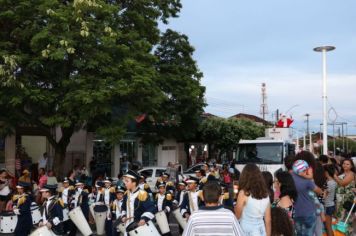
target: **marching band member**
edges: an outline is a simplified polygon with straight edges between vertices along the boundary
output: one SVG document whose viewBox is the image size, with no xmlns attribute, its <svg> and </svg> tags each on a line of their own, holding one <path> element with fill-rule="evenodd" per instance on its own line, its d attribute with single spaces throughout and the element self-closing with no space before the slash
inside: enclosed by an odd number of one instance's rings
<svg viewBox="0 0 356 236">
<path fill-rule="evenodd" d="M 126 227 L 133 222 L 137 222 L 139 226 L 143 225 L 147 222 L 153 219 L 156 212 L 154 204 L 149 198 L 148 193 L 138 188 L 138 184 L 140 177 L 135 171 L 129 170 L 124 176 L 124 182 L 127 190 L 124 196 L 122 207 L 122 222 L 126 223 Z"/>
<path fill-rule="evenodd" d="M 113 215 L 114 215 L 116 220 L 120 218 L 121 216 L 123 200 L 124 196 L 125 190 L 124 188 L 118 188 L 116 192 L 116 199 L 114 200 L 112 209 L 113 211 Z"/>
<path fill-rule="evenodd" d="M 178 190 L 176 192 L 173 203 L 174 204 L 179 207 L 181 206 L 183 199 L 183 197 L 186 192 L 186 183 L 184 182 L 180 182 L 178 185 Z"/>
<path fill-rule="evenodd" d="M 42 194 L 42 196 L 45 200 L 43 204 L 42 215 L 42 219 L 39 224 L 40 228 L 42 226 L 46 226 L 53 231 L 55 235 L 60 235 L 64 234 L 63 226 L 61 222 L 62 222 L 63 218 L 63 209 L 55 195 L 56 193 L 57 185 L 44 185 L 44 186 L 40 191 Z"/>
<path fill-rule="evenodd" d="M 32 227 L 31 203 L 32 202 L 31 198 L 32 197 L 25 193 L 27 188 L 28 190 L 31 186 L 32 185 L 29 183 L 23 182 L 19 182 L 17 186 L 16 187 L 18 195 L 15 196 L 13 204 L 14 212 L 17 216 L 17 222 L 16 227 L 14 232 L 15 236 L 25 236 L 29 235 Z"/>
<path fill-rule="evenodd" d="M 118 187 L 116 191 L 116 198 L 113 203 L 112 207 L 112 211 L 113 219 L 115 220 L 113 224 L 113 234 L 115 235 L 121 235 L 120 233 L 118 234 L 117 231 L 117 226 L 121 223 L 120 220 L 120 219 L 122 212 L 123 196 L 124 198 L 125 189 L 121 187 Z"/>
<path fill-rule="evenodd" d="M 85 185 L 81 182 L 77 182 L 75 185 L 76 189 L 74 200 L 72 203 L 74 204 L 74 208 L 79 206 L 81 209 L 85 218 L 88 220 L 89 214 L 89 194 L 87 189 L 84 189 Z"/>
<path fill-rule="evenodd" d="M 75 190 L 73 185 L 70 185 L 70 182 L 68 178 L 66 176 L 63 181 L 63 185 L 59 191 L 59 197 L 63 204 L 65 209 L 67 209 L 67 213 L 68 212 L 71 210 L 70 206 Z M 67 232 L 72 231 L 73 227 L 74 229 L 75 227 L 71 220 L 68 220 L 63 223 L 64 231 Z"/>
<path fill-rule="evenodd" d="M 183 201 L 180 208 L 182 216 L 188 220 L 190 215 L 195 212 L 199 210 L 199 206 L 202 205 L 202 193 L 201 191 L 197 191 L 197 184 L 199 180 L 197 178 L 190 176 L 189 180 L 187 181 L 186 181 L 188 185 L 188 191 L 184 194 Z"/>
<path fill-rule="evenodd" d="M 107 236 L 111 236 L 112 234 L 112 222 L 111 209 L 110 211 L 113 202 L 115 198 L 115 187 L 111 187 L 111 182 L 109 179 L 105 179 L 104 182 L 97 182 L 98 187 L 99 185 L 98 192 L 96 198 L 96 205 L 98 204 L 102 204 L 107 206 L 107 214 L 105 222 L 105 231 Z"/>
<path fill-rule="evenodd" d="M 167 183 L 169 175 L 170 174 L 168 174 L 164 172 L 163 172 L 159 178 L 157 180 L 155 185 L 157 189 L 157 191 L 159 187 L 158 187 L 161 182 L 163 182 Z"/>
<path fill-rule="evenodd" d="M 156 207 L 156 211 L 161 212 L 159 211 L 163 211 L 166 215 L 168 220 L 169 218 L 169 214 L 171 210 L 172 206 L 172 195 L 170 192 L 166 192 L 166 183 L 162 182 L 159 186 L 159 191 L 156 195 L 155 203 Z M 171 235 L 170 231 L 169 233 L 161 234 L 167 236 Z"/>
<path fill-rule="evenodd" d="M 175 195 L 173 203 L 177 208 L 180 208 L 181 204 L 182 204 L 184 195 L 186 192 L 186 184 L 185 182 L 181 182 L 178 184 L 178 188 Z M 183 232 L 183 228 L 179 225 L 179 233 L 181 234 Z"/>
<path fill-rule="evenodd" d="M 63 185 L 59 191 L 59 197 L 63 202 L 63 203 L 66 208 L 69 207 L 71 200 L 75 192 L 74 186 L 69 184 L 69 181 L 67 177 L 65 177 L 63 181 Z"/>
<path fill-rule="evenodd" d="M 167 183 L 166 184 L 166 191 L 168 191 L 172 194 L 174 194 L 175 190 L 175 187 L 173 182 L 172 181 L 168 181 L 170 176 L 168 173 L 164 172 L 165 173 L 162 173 L 161 177 L 157 179 L 156 186 L 157 190 L 159 189 L 159 185 L 163 182 Z"/>
<path fill-rule="evenodd" d="M 76 182 L 78 183 L 75 183 L 75 192 L 73 196 L 73 200 L 71 202 L 71 209 L 73 209 L 77 207 L 80 207 L 86 220 L 88 220 L 89 213 L 88 196 L 88 191 L 84 189 L 84 184 L 80 182 Z M 72 222 L 72 226 L 68 235 L 71 236 L 75 236 L 77 232 L 77 227 Z"/>
<path fill-rule="evenodd" d="M 170 192 L 166 192 L 166 183 L 162 182 L 159 186 L 159 191 L 156 195 L 155 203 L 156 205 L 156 209 L 159 213 L 159 211 L 164 211 L 166 214 L 168 219 L 168 215 L 170 212 L 171 211 L 173 198 L 171 193 Z"/>
<path fill-rule="evenodd" d="M 153 199 L 153 195 L 152 191 L 150 187 L 146 182 L 146 177 L 142 175 L 140 177 L 139 184 L 139 188 L 142 190 L 146 191 L 149 195 L 151 199 Z"/>
</svg>

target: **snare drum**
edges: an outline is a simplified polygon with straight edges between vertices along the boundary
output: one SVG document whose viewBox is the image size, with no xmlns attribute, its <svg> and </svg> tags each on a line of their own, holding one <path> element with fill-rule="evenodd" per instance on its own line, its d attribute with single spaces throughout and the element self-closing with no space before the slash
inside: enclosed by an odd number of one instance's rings
<svg viewBox="0 0 356 236">
<path fill-rule="evenodd" d="M 16 227 L 18 219 L 16 215 L 12 212 L 4 212 L 0 214 L 0 233 L 13 233 Z"/>
<path fill-rule="evenodd" d="M 128 224 L 127 230 L 129 234 L 129 236 L 160 236 L 159 232 L 158 231 L 154 225 L 152 221 L 148 221 L 145 225 L 141 226 L 137 226 L 139 225 L 135 222 L 134 222 L 129 225 Z"/>
<path fill-rule="evenodd" d="M 31 236 L 55 236 L 55 235 L 52 231 L 47 228 L 47 226 L 44 226 L 37 228 L 34 232 L 29 235 Z"/>
</svg>

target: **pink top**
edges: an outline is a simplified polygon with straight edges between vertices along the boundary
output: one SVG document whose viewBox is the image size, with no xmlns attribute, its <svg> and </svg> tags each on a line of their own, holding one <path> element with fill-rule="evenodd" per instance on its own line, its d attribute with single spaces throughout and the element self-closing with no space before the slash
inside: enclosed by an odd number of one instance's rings
<svg viewBox="0 0 356 236">
<path fill-rule="evenodd" d="M 47 184 L 47 177 L 48 176 L 44 175 L 40 177 L 39 180 L 39 188 L 43 188 L 44 185 Z"/>
</svg>

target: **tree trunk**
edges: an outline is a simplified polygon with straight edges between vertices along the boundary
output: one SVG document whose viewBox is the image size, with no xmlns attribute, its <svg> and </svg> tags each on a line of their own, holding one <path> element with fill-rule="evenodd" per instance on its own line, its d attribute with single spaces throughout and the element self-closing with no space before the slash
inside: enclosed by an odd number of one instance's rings
<svg viewBox="0 0 356 236">
<path fill-rule="evenodd" d="M 56 177 L 61 179 L 67 174 L 65 173 L 64 172 L 65 160 L 66 148 L 58 147 L 56 148 L 55 149 L 55 155 L 53 164 L 53 168 L 56 174 Z"/>
</svg>

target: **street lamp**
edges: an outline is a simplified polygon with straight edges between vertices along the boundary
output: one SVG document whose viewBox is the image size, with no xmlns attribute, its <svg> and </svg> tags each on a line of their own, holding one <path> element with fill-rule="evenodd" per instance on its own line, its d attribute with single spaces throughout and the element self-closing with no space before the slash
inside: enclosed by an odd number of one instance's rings
<svg viewBox="0 0 356 236">
<path fill-rule="evenodd" d="M 323 105 L 323 154 L 326 155 L 328 154 L 327 131 L 328 124 L 327 123 L 327 91 L 326 68 L 326 52 L 334 50 L 336 48 L 333 46 L 320 46 L 322 47 L 317 47 L 313 49 L 314 51 L 318 52 L 322 52 L 322 60 L 323 80 L 323 91 L 322 95 Z"/>
</svg>

